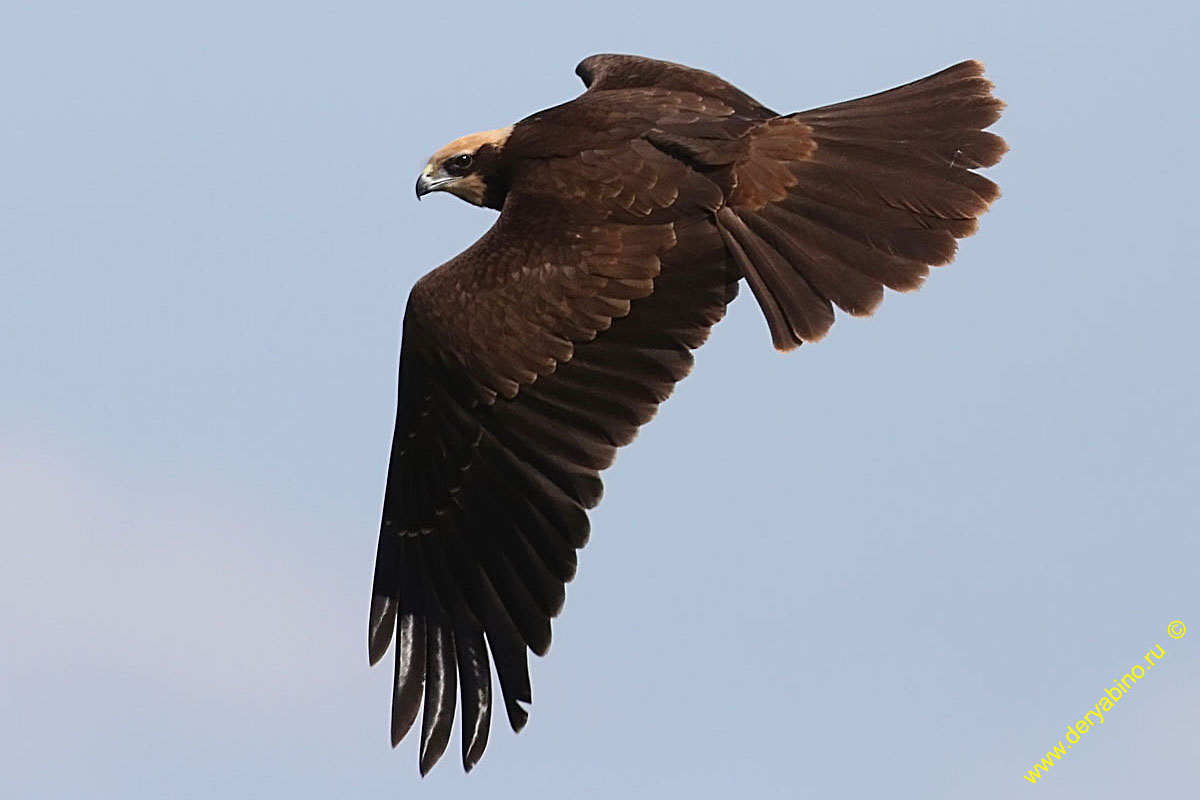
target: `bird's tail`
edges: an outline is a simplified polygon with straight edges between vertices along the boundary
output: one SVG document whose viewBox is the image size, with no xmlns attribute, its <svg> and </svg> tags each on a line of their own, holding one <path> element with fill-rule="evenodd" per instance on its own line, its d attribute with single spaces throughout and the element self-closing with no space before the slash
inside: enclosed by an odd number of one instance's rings
<svg viewBox="0 0 1200 800">
<path fill-rule="evenodd" d="M 931 267 L 950 263 L 956 251 L 956 240 L 975 232 L 978 218 L 1000 194 L 997 185 L 972 170 L 996 164 L 1008 148 L 1001 137 L 983 130 L 998 119 L 1004 103 L 993 97 L 981 63 L 969 60 L 915 82 L 882 93 L 771 120 L 754 131 L 750 158 L 737 166 L 737 187 L 717 216 L 728 249 L 740 267 L 765 314 L 776 349 L 786 350 L 823 337 L 833 322 L 833 304 L 853 315 L 869 315 L 882 300 L 884 286 L 900 291 L 918 289 Z"/>
</svg>

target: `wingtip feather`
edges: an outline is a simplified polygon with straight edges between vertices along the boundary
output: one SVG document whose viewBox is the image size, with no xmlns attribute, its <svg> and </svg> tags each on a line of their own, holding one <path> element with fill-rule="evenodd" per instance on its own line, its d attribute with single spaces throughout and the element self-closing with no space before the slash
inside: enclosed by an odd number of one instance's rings
<svg viewBox="0 0 1200 800">
<path fill-rule="evenodd" d="M 369 618 L 368 643 L 369 664 L 373 666 L 381 660 L 390 647 L 394 633 L 397 605 L 396 598 L 379 595 L 372 596 Z"/>
</svg>

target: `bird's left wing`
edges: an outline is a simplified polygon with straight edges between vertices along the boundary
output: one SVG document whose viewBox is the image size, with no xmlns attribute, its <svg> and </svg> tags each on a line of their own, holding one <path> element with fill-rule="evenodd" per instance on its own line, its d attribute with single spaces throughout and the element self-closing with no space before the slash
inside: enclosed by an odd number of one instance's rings
<svg viewBox="0 0 1200 800">
<path fill-rule="evenodd" d="M 712 73 L 678 64 L 634 55 L 618 54 L 598 54 L 587 57 L 577 65 L 576 72 L 590 92 L 645 88 L 650 87 L 694 94 L 722 101 L 736 111 L 760 117 L 772 117 L 775 113 L 744 92 Z"/>
<path fill-rule="evenodd" d="M 595 202 L 576 204 L 511 194 L 497 222 L 473 247 L 417 283 L 405 314 L 397 420 L 386 490 L 370 617 L 369 646 L 372 664 L 383 656 L 395 635 L 398 641 L 392 716 L 392 742 L 400 741 L 424 706 L 420 760 L 422 774 L 441 757 L 451 733 L 457 693 L 461 689 L 464 767 L 471 769 L 486 746 L 491 714 L 490 650 L 512 728 L 524 726 L 531 697 L 526 649 L 542 655 L 550 644 L 550 619 L 559 613 L 589 528 L 586 510 L 600 501 L 600 475 L 693 364 L 690 350 L 702 343 L 736 291 L 737 272 L 731 268 L 718 230 L 705 211 L 681 211 L 710 205 L 683 174 L 646 167 L 660 153 L 642 143 L 603 155 L 626 163 L 588 180 L 587 155 L 570 170 L 545 172 L 539 186 L 556 185 L 564 198 L 592 191 Z"/>
</svg>

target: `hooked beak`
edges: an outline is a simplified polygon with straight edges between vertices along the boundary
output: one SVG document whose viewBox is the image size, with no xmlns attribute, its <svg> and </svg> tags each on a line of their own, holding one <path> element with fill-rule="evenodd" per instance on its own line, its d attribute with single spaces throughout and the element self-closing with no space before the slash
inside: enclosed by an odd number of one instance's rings
<svg viewBox="0 0 1200 800">
<path fill-rule="evenodd" d="M 416 195 L 418 200 L 423 196 L 437 190 L 444 185 L 453 182 L 455 178 L 436 171 L 434 166 L 431 164 L 426 166 L 416 183 Z"/>
</svg>

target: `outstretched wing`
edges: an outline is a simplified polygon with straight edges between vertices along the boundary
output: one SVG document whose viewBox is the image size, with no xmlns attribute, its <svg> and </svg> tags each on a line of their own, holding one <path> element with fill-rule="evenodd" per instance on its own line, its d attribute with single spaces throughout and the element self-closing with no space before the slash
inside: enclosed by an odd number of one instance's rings
<svg viewBox="0 0 1200 800">
<path fill-rule="evenodd" d="M 420 765 L 423 775 L 444 753 L 461 693 L 464 767 L 476 764 L 487 742 L 492 704 L 490 665 L 493 661 L 512 729 L 524 726 L 531 696 L 526 649 L 542 655 L 550 644 L 550 619 L 557 615 L 590 529 L 586 513 L 601 497 L 600 473 L 692 367 L 691 349 L 700 346 L 736 291 L 736 279 L 716 226 L 702 207 L 655 172 L 624 171 L 623 192 L 580 176 L 575 189 L 607 187 L 606 196 L 572 212 L 568 205 L 512 194 L 495 226 L 475 245 L 416 284 L 405 315 L 398 409 L 374 582 L 369 637 L 372 664 L 388 650 L 394 632 L 398 641 L 392 717 L 393 743 L 405 736 L 424 705 Z M 546 180 L 570 181 L 565 171 Z M 635 159 L 632 150 L 611 157 Z"/>
</svg>

